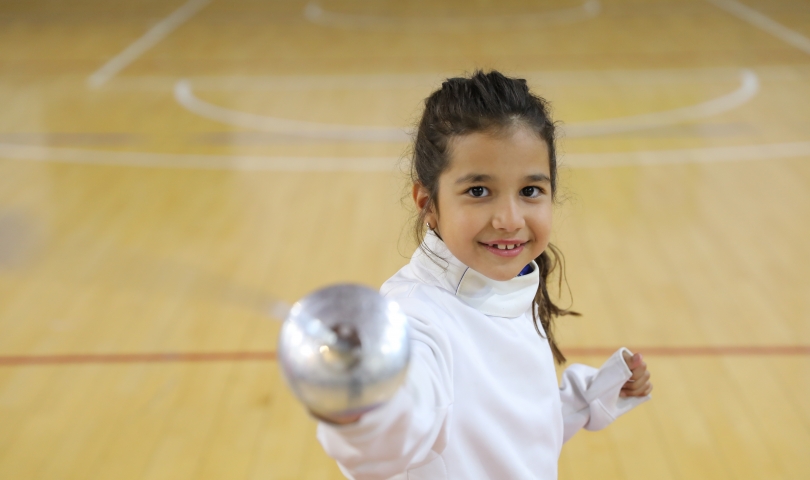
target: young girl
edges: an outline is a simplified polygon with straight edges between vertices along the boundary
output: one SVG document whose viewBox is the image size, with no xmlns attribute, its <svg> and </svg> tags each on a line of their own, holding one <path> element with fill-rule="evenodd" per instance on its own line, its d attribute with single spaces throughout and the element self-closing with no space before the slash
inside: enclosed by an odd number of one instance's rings
<svg viewBox="0 0 810 480">
<path fill-rule="evenodd" d="M 547 289 L 548 278 L 560 259 L 549 241 L 557 176 L 554 126 L 546 102 L 530 93 L 525 80 L 513 79 L 494 72 L 447 80 L 427 100 L 415 141 L 412 170 L 414 199 L 419 212 L 415 231 L 421 243 L 410 262 L 381 287 L 382 294 L 397 301 L 408 317 L 411 328 L 412 355 L 406 382 L 389 402 L 361 416 L 320 419 L 318 439 L 349 479 L 555 479 L 561 447 L 578 429 L 599 430 L 649 397 L 652 386 L 642 358 L 622 347 L 599 370 L 576 363 L 565 370 L 558 387 L 554 362 L 566 361 L 552 334 L 552 318 L 572 313 L 553 304 Z"/>
</svg>

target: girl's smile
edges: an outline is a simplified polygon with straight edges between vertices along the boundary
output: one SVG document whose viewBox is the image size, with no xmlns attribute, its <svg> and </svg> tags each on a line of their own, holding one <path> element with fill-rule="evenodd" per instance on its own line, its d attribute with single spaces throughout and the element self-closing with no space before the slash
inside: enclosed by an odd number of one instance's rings
<svg viewBox="0 0 810 480">
<path fill-rule="evenodd" d="M 506 240 L 491 242 L 478 242 L 493 254 L 504 257 L 514 257 L 519 255 L 522 253 L 524 246 L 529 242 L 525 242 Z"/>
</svg>

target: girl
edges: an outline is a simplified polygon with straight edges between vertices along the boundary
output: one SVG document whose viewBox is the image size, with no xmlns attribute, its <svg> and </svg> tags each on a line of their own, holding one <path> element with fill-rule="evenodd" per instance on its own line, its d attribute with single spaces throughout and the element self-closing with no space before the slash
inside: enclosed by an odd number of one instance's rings
<svg viewBox="0 0 810 480">
<path fill-rule="evenodd" d="M 620 348 L 599 370 L 576 363 L 565 370 L 558 387 L 554 363 L 566 361 L 551 331 L 553 317 L 574 313 L 554 305 L 547 290 L 548 278 L 561 259 L 549 241 L 556 181 L 555 129 L 546 102 L 530 93 L 525 80 L 511 79 L 495 71 L 447 81 L 428 98 L 415 140 L 412 170 L 414 200 L 419 213 L 415 231 L 420 244 L 411 261 L 381 287 L 382 294 L 397 300 L 411 324 L 412 355 L 406 382 L 394 397 L 384 405 L 357 417 L 320 418 L 317 436 L 328 454 L 336 459 L 342 472 L 353 479 L 555 479 L 561 446 L 579 429 L 598 430 L 650 397 L 649 375 L 641 356 Z"/>
</svg>

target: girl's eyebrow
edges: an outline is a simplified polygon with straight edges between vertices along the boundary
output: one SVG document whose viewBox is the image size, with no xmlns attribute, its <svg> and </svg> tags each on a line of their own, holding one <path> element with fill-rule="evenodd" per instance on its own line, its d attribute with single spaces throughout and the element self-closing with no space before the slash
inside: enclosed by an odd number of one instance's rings
<svg viewBox="0 0 810 480">
<path fill-rule="evenodd" d="M 549 182 L 550 184 L 550 179 L 548 175 L 542 173 L 538 174 L 529 175 L 525 178 L 531 182 Z"/>
<path fill-rule="evenodd" d="M 484 174 L 472 173 L 461 177 L 456 180 L 456 184 L 474 183 L 490 181 L 495 177 Z M 529 182 L 546 182 L 550 183 L 550 177 L 542 172 L 537 174 L 528 175 L 524 178 Z"/>
<path fill-rule="evenodd" d="M 484 174 L 471 173 L 471 174 L 466 175 L 457 179 L 455 183 L 458 184 L 471 183 L 484 182 L 492 180 L 492 176 Z"/>
</svg>

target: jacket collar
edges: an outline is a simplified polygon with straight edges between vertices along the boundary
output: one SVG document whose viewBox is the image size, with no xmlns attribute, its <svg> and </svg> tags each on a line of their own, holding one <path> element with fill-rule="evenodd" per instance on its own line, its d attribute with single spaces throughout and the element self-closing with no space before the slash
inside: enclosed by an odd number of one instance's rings
<svg viewBox="0 0 810 480">
<path fill-rule="evenodd" d="M 491 279 L 463 264 L 452 254 L 441 239 L 432 231 L 427 233 L 421 247 L 417 249 L 412 258 L 411 263 L 415 267 L 415 274 L 423 282 L 450 291 L 466 304 L 489 316 L 509 318 L 519 317 L 531 308 L 539 283 L 539 269 L 535 262 L 531 263 L 533 272 L 505 281 L 499 281 Z"/>
</svg>

